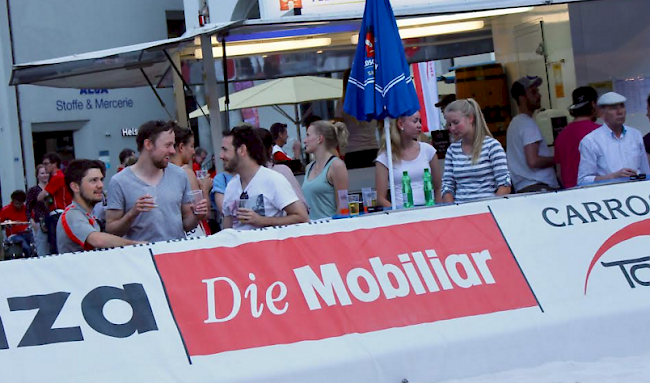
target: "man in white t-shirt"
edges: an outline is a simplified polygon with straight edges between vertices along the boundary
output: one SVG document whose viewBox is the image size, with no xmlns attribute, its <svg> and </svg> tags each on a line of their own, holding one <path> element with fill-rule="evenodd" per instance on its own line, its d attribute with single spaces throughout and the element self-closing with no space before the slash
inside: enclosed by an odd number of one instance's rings
<svg viewBox="0 0 650 383">
<path fill-rule="evenodd" d="M 224 169 L 235 175 L 226 187 L 223 204 L 223 227 L 241 230 L 249 230 L 262 227 L 295 224 L 310 221 L 304 204 L 300 202 L 288 181 L 280 174 L 262 166 L 266 161 L 265 149 L 258 133 L 253 127 L 243 125 L 235 128 L 231 131 L 224 134 L 220 157 L 224 164 Z"/>
<path fill-rule="evenodd" d="M 517 103 L 519 113 L 511 122 L 507 131 L 507 160 L 515 191 L 521 193 L 557 190 L 559 186 L 554 168 L 553 156 L 536 123 L 532 117 L 536 110 L 541 108 L 541 96 L 539 92 L 539 87 L 542 83 L 541 77 L 527 76 L 521 78 L 514 83 L 511 89 L 511 95 Z"/>
</svg>

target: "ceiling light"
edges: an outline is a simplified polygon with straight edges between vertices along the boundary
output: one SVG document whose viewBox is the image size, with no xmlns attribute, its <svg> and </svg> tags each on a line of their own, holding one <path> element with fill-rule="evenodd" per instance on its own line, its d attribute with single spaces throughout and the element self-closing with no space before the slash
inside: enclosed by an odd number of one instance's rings
<svg viewBox="0 0 650 383">
<path fill-rule="evenodd" d="M 471 22 L 463 22 L 448 24 L 433 25 L 422 27 L 408 28 L 400 29 L 400 36 L 402 39 L 406 39 L 429 36 L 448 34 L 483 29 L 485 24 L 483 21 L 473 21 Z"/>
<path fill-rule="evenodd" d="M 226 53 L 228 57 L 241 56 L 288 51 L 312 48 L 322 47 L 331 45 L 331 38 L 321 37 L 317 38 L 313 38 L 294 40 L 271 41 L 258 43 L 240 44 L 232 43 L 226 45 Z M 222 57 L 223 49 L 221 45 L 213 47 L 213 57 L 218 58 Z M 203 58 L 201 49 L 195 49 L 195 58 L 199 59 Z"/>
<path fill-rule="evenodd" d="M 421 17 L 402 19 L 397 20 L 398 27 L 405 27 L 447 22 L 472 19 L 479 18 L 501 16 L 505 15 L 523 13 L 528 12 L 534 9 L 534 7 L 521 7 L 519 8 L 503 9 L 484 11 L 454 14 L 452 15 L 444 15 L 425 17 Z"/>
<path fill-rule="evenodd" d="M 484 28 L 485 24 L 483 21 L 473 21 L 469 22 L 463 22 L 447 24 L 431 25 L 422 27 L 406 28 L 401 28 L 399 32 L 401 39 L 408 39 L 422 37 L 456 33 L 477 30 Z M 351 38 L 352 45 L 358 44 L 358 35 L 354 34 Z"/>
</svg>

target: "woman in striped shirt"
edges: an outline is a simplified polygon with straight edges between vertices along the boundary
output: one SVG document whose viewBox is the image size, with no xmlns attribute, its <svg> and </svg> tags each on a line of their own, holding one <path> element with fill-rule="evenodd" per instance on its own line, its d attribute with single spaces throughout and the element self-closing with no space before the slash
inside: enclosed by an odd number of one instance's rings
<svg viewBox="0 0 650 383">
<path fill-rule="evenodd" d="M 446 155 L 444 175 L 442 181 L 443 202 L 451 203 L 456 202 L 468 202 L 490 197 L 509 194 L 512 185 L 507 163 L 506 154 L 500 143 L 492 137 L 479 106 L 476 101 L 470 98 L 455 101 L 447 106 L 444 112 L 450 133 L 458 140 L 450 145 Z"/>
</svg>

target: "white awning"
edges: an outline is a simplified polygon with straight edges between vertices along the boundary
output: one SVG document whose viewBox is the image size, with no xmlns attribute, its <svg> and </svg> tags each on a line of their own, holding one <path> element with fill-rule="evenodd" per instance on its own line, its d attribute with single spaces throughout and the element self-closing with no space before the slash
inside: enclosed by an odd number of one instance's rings
<svg viewBox="0 0 650 383">
<path fill-rule="evenodd" d="M 10 85 L 28 84 L 62 88 L 123 88 L 148 86 L 147 78 L 155 85 L 160 81 L 170 67 L 165 51 L 171 55 L 180 49 L 193 42 L 196 36 L 213 34 L 237 23 L 211 24 L 188 32 L 182 37 L 145 43 L 45 60 L 22 64 L 14 65 Z"/>
<path fill-rule="evenodd" d="M 302 39 L 320 35 L 326 36 L 341 35 L 347 47 L 353 49 L 350 39 L 351 35 L 357 33 L 362 14 L 356 11 L 342 14 L 290 16 L 269 20 L 250 20 L 208 25 L 185 34 L 183 37 L 81 54 L 29 63 L 14 65 L 10 85 L 29 84 L 65 88 L 123 88 L 148 86 L 145 74 L 156 87 L 171 67 L 164 52 L 172 53 L 192 45 L 195 37 L 202 35 L 227 34 L 226 40 L 230 47 L 245 45 L 248 49 L 252 45 L 265 43 L 279 39 Z M 395 14 L 399 22 L 428 23 L 441 23 L 467 17 L 468 11 L 474 12 L 518 7 L 557 4 L 584 1 L 588 0 L 514 0 L 492 1 L 480 0 L 454 1 L 436 0 L 434 4 L 423 5 L 419 7 L 395 7 Z M 327 68 L 313 68 L 309 71 L 284 68 L 281 74 L 269 75 L 263 78 L 301 75 L 325 72 Z M 269 51 L 269 55 L 280 56 L 293 54 L 288 51 Z M 330 53 L 326 48 L 310 48 L 313 52 L 325 50 L 323 57 Z M 213 35 L 213 46 L 220 55 L 220 48 L 215 46 L 217 37 Z M 331 54 L 335 56 L 340 46 L 335 46 Z M 330 72 L 343 70 L 338 68 L 328 68 Z M 198 59 L 198 55 L 192 55 L 192 59 Z M 250 78 L 237 78 L 244 81 Z M 301 53 L 310 50 L 305 48 Z"/>
</svg>

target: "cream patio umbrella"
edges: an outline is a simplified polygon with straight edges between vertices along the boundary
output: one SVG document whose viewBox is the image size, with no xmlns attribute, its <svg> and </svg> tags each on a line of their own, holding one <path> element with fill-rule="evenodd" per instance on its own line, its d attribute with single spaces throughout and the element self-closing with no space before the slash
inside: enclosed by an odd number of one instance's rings
<svg viewBox="0 0 650 383">
<path fill-rule="evenodd" d="M 322 77 L 305 76 L 276 79 L 229 95 L 229 110 L 235 110 L 247 108 L 270 106 L 288 119 L 294 122 L 297 129 L 298 139 L 302 142 L 300 131 L 300 123 L 312 110 L 307 111 L 304 116 L 300 116 L 298 105 L 302 103 L 320 100 L 329 100 L 342 98 L 342 80 Z M 294 105 L 295 117 L 289 116 L 279 105 Z M 197 118 L 203 115 L 201 108 L 190 113 L 189 118 Z M 219 98 L 220 110 L 226 110 L 224 97 Z M 208 106 L 203 106 L 203 111 L 209 114 Z"/>
</svg>

